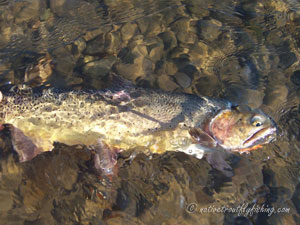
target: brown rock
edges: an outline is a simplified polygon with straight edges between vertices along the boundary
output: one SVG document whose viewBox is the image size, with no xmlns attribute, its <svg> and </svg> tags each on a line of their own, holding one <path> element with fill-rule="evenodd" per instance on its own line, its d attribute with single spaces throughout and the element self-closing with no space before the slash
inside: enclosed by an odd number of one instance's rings
<svg viewBox="0 0 300 225">
<path fill-rule="evenodd" d="M 186 74 L 181 72 L 177 72 L 174 76 L 176 81 L 183 89 L 188 88 L 191 84 L 191 78 Z"/>
<path fill-rule="evenodd" d="M 127 41 L 131 39 L 135 33 L 137 28 L 137 25 L 134 23 L 127 23 L 123 25 L 121 29 L 121 34 L 122 40 L 126 42 Z"/>
<path fill-rule="evenodd" d="M 170 76 L 166 75 L 161 75 L 163 76 L 159 76 L 157 81 L 159 86 L 162 90 L 169 91 L 174 91 L 176 89 L 180 87 L 174 82 Z"/>
</svg>

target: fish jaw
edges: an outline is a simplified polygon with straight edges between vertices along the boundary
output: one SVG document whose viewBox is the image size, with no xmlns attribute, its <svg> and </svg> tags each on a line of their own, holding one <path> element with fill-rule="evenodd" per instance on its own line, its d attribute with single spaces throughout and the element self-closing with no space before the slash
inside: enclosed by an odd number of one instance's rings
<svg viewBox="0 0 300 225">
<path fill-rule="evenodd" d="M 254 150 L 256 150 L 261 148 L 264 146 L 257 144 L 259 145 L 256 145 L 250 148 L 239 149 L 233 150 L 231 151 L 238 152 L 241 154 L 246 153 L 247 154 Z"/>
<path fill-rule="evenodd" d="M 251 149 L 251 146 L 253 146 L 252 149 L 256 149 L 253 147 L 258 146 L 262 146 L 262 144 L 266 144 L 271 142 L 276 139 L 276 131 L 277 133 L 276 127 L 271 127 L 267 128 L 263 128 L 260 130 L 249 136 L 249 138 L 245 140 L 243 144 L 243 148 L 246 148 Z"/>
</svg>

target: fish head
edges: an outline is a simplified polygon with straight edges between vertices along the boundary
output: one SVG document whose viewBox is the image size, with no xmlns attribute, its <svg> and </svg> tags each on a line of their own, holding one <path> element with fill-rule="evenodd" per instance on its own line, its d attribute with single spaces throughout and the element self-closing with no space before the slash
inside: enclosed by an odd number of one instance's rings
<svg viewBox="0 0 300 225">
<path fill-rule="evenodd" d="M 244 152 L 250 151 L 258 148 L 265 144 L 269 143 L 276 138 L 277 131 L 276 126 L 273 120 L 268 116 L 262 112 L 258 110 L 254 110 L 249 108 L 244 107 L 233 107 L 230 109 L 222 110 L 211 120 L 208 126 L 209 132 L 218 144 L 218 145 L 227 150 L 231 150 L 235 151 Z"/>
</svg>

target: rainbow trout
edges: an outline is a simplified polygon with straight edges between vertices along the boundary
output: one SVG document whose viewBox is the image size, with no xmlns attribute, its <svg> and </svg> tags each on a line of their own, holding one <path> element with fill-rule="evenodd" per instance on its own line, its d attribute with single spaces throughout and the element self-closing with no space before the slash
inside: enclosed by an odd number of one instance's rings
<svg viewBox="0 0 300 225">
<path fill-rule="evenodd" d="M 38 93 L 20 94 L 16 92 L 3 94 L 0 107 L 0 124 L 9 124 L 12 128 L 13 143 L 20 156 L 20 161 L 29 160 L 40 152 L 49 151 L 53 148 L 53 142 L 59 142 L 69 145 L 83 144 L 89 146 L 111 147 L 124 150 L 129 149 L 141 148 L 156 153 L 162 153 L 166 151 L 179 151 L 202 158 L 204 153 L 221 149 L 242 152 L 249 151 L 269 142 L 276 137 L 276 128 L 274 122 L 266 115 L 259 111 L 237 107 L 226 101 L 210 99 L 194 95 L 179 93 L 171 93 L 134 87 L 127 88 L 114 91 L 61 91 L 54 89 L 48 89 Z M 109 167 L 107 157 L 100 154 L 97 160 L 99 168 Z"/>
</svg>

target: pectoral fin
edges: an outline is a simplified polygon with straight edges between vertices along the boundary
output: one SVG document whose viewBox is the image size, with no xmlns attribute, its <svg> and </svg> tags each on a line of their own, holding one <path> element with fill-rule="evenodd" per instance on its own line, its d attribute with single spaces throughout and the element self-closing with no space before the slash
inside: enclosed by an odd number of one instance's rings
<svg viewBox="0 0 300 225">
<path fill-rule="evenodd" d="M 205 146 L 211 148 L 215 148 L 217 146 L 217 142 L 215 141 L 213 137 L 212 137 L 206 132 L 199 128 L 191 128 L 189 131 L 189 133 L 193 139 L 195 143 L 197 143 L 203 146 Z"/>
<path fill-rule="evenodd" d="M 216 151 L 214 152 L 206 155 L 206 159 L 209 164 L 214 168 L 222 172 L 225 176 L 230 177 L 232 177 L 234 174 L 232 168 L 225 160 L 226 156 L 226 152 L 220 151 Z"/>
</svg>

